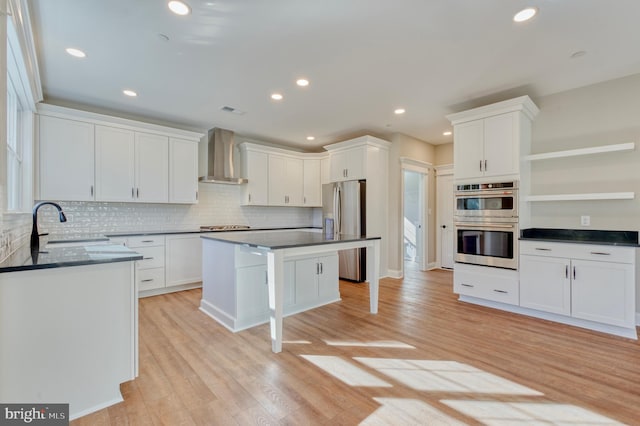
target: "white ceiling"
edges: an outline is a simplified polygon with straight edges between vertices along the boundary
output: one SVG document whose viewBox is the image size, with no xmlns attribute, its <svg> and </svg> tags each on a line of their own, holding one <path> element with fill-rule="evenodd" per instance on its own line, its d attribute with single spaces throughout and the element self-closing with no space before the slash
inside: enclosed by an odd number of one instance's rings
<svg viewBox="0 0 640 426">
<path fill-rule="evenodd" d="M 58 103 L 78 104 L 201 130 L 216 126 L 231 129 L 244 136 L 309 149 L 367 133 L 383 137 L 398 132 L 435 144 L 451 142 L 452 138 L 441 134 L 450 127 L 445 114 L 525 94 L 532 98 L 640 72 L 640 0 L 304 0 L 186 0 L 194 12 L 185 18 L 170 13 L 164 0 L 30 0 L 30 6 L 45 100 Z M 514 13 L 527 6 L 538 6 L 540 12 L 531 22 L 516 24 L 511 20 Z M 83 60 L 65 54 L 66 47 L 78 47 L 88 54 Z M 219 110 L 226 105 L 247 112 L 241 116 Z M 295 80 L 305 76 L 312 83 L 306 88 L 296 87 Z M 121 94 L 126 87 L 140 93 L 132 99 Z M 284 99 L 278 102 L 269 99 L 274 90 L 283 93 Z M 397 117 L 392 111 L 402 106 L 406 114 Z M 576 51 L 586 51 L 583 57 L 570 58 Z M 305 136 L 314 134 L 316 141 L 308 142 Z M 167 42 L 159 34 L 170 37 Z"/>
</svg>

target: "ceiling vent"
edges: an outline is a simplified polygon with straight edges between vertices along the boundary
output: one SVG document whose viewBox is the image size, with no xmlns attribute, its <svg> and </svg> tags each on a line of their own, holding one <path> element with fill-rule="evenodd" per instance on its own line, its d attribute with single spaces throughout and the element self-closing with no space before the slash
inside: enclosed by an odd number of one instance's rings
<svg viewBox="0 0 640 426">
<path fill-rule="evenodd" d="M 224 106 L 220 108 L 222 111 L 227 112 L 233 113 L 238 115 L 242 115 L 246 113 L 245 112 L 229 106 Z"/>
</svg>

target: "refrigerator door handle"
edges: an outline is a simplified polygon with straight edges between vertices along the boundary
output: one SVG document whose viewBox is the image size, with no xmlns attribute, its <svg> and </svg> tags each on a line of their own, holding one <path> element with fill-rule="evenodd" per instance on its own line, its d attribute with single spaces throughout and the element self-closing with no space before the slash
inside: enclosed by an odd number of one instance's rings
<svg viewBox="0 0 640 426">
<path fill-rule="evenodd" d="M 340 185 L 339 184 L 335 186 L 334 191 L 334 235 L 340 234 L 342 227 L 342 218 L 341 214 L 342 210 L 341 201 L 342 197 Z"/>
</svg>

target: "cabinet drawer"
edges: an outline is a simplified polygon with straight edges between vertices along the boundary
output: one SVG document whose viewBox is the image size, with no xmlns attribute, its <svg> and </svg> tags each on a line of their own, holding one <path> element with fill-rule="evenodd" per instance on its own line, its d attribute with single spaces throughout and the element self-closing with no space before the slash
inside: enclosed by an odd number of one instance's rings
<svg viewBox="0 0 640 426">
<path fill-rule="evenodd" d="M 164 268 L 165 264 L 165 249 L 164 245 L 159 247 L 138 247 L 134 250 L 139 253 L 143 256 L 142 260 L 137 261 L 137 268 L 140 269 L 158 268 L 159 267 Z"/>
<path fill-rule="evenodd" d="M 165 281 L 164 268 L 154 268 L 150 269 L 145 269 L 137 271 L 136 274 L 139 292 L 153 289 L 164 288 L 165 286 Z"/>
<path fill-rule="evenodd" d="M 559 257 L 576 259 L 624 263 L 634 263 L 636 255 L 636 248 L 604 245 L 588 244 L 556 243 L 550 242 L 520 241 L 520 254 L 553 257 Z"/>
<path fill-rule="evenodd" d="M 128 247 L 135 248 L 139 247 L 160 246 L 164 246 L 165 242 L 165 236 L 141 236 L 139 237 L 128 237 Z"/>
<path fill-rule="evenodd" d="M 517 277 L 504 274 L 502 270 L 497 268 L 494 275 L 491 270 L 485 273 L 479 273 L 473 270 L 459 270 L 456 265 L 454 272 L 454 292 L 464 295 L 516 305 L 519 305 L 519 282 Z"/>
<path fill-rule="evenodd" d="M 255 248 L 240 246 L 236 245 L 236 257 L 235 255 L 236 262 L 235 266 L 237 268 L 253 266 L 262 265 L 267 265 L 267 258 L 266 254 Z"/>
</svg>

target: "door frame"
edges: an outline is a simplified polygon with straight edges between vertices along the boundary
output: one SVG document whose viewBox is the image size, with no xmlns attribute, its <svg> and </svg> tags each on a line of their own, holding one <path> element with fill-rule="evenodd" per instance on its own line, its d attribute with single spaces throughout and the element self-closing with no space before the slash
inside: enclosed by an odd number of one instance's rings
<svg viewBox="0 0 640 426">
<path fill-rule="evenodd" d="M 401 212 L 399 228 L 400 232 L 399 245 L 400 245 L 402 276 L 404 276 L 404 203 L 405 184 L 404 172 L 409 171 L 416 172 L 422 175 L 422 180 L 421 184 L 422 190 L 421 196 L 423 202 L 420 210 L 420 221 L 422 224 L 421 240 L 422 246 L 422 256 L 419 260 L 420 270 L 427 270 L 431 268 L 428 260 L 429 256 L 429 197 L 430 193 L 429 188 L 429 175 L 434 166 L 430 163 L 421 161 L 405 157 L 400 157 L 401 169 L 401 190 L 400 194 L 401 202 Z"/>
<path fill-rule="evenodd" d="M 440 211 L 440 207 L 438 204 L 438 191 L 439 189 L 438 178 L 442 176 L 453 176 L 453 164 L 448 164 L 435 167 L 436 175 L 436 265 L 440 268 L 442 268 L 442 233 L 441 224 L 442 226 Z"/>
</svg>

